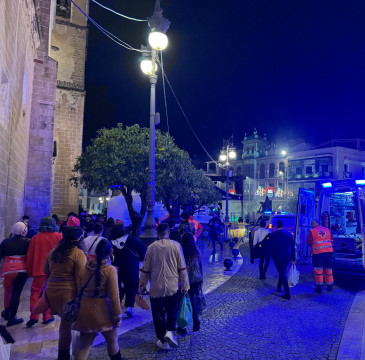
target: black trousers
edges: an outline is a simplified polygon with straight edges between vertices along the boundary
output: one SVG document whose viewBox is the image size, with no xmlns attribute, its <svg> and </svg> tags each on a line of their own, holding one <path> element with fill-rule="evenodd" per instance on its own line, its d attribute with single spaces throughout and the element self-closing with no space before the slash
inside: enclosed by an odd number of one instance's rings
<svg viewBox="0 0 365 360">
<path fill-rule="evenodd" d="M 24 286 L 27 280 L 27 273 L 21 272 L 19 272 L 17 276 L 14 279 L 12 283 L 11 298 L 8 310 L 6 309 L 9 315 L 9 318 L 15 318 L 17 313 L 20 301 L 20 297 Z"/>
<path fill-rule="evenodd" d="M 219 235 L 215 232 L 211 232 L 210 234 L 210 238 L 212 242 L 213 251 L 211 252 L 216 253 L 216 242 L 219 242 L 221 252 L 222 250 L 223 252 L 223 242 L 219 239 Z"/>
<path fill-rule="evenodd" d="M 120 301 L 122 301 L 125 295 L 125 306 L 128 307 L 134 307 L 135 297 L 138 292 L 138 278 L 134 279 L 132 279 L 130 275 L 120 272 L 118 272 L 118 281 L 119 291 Z M 121 282 L 124 286 L 122 287 Z"/>
<path fill-rule="evenodd" d="M 260 254 L 260 259 L 259 266 L 260 276 L 263 275 L 265 275 L 269 266 L 270 262 L 270 258 L 271 258 L 270 254 L 266 249 L 262 249 L 261 253 Z"/>
<path fill-rule="evenodd" d="M 188 292 L 190 300 L 192 306 L 193 314 L 193 324 L 200 324 L 200 323 L 197 306 L 197 300 L 196 300 L 199 293 L 199 289 L 200 283 L 191 283 L 190 286 L 190 288 Z"/>
<path fill-rule="evenodd" d="M 290 293 L 287 277 L 286 272 L 287 267 L 289 263 L 289 261 L 286 261 L 274 260 L 274 262 L 279 274 L 279 280 L 277 286 L 277 288 L 281 290 L 282 286 L 284 288 L 285 294 L 289 295 Z"/>
<path fill-rule="evenodd" d="M 175 331 L 176 326 L 176 322 L 178 311 L 179 292 L 177 292 L 172 296 L 153 298 L 152 296 L 150 300 L 151 304 L 152 314 L 154 326 L 157 338 L 163 342 L 166 331 Z"/>
</svg>

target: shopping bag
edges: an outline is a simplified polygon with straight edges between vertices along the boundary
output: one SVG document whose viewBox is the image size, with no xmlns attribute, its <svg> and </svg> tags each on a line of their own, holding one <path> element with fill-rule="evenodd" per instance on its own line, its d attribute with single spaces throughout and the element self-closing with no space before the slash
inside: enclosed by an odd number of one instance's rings
<svg viewBox="0 0 365 360">
<path fill-rule="evenodd" d="M 39 314 L 43 314 L 47 311 L 49 307 L 49 303 L 45 291 L 42 291 L 39 298 L 37 302 L 32 309 L 34 313 Z"/>
<path fill-rule="evenodd" d="M 4 344 L 4 343 L 1 336 L 0 337 L 0 359 L 3 360 L 10 360 L 10 354 L 11 344 Z"/>
<path fill-rule="evenodd" d="M 177 321 L 177 325 L 181 328 L 185 328 L 189 326 L 192 322 L 193 318 L 192 317 L 192 307 L 189 296 L 188 294 L 184 294 L 184 295 L 180 303 L 179 313 L 178 314 Z"/>
<path fill-rule="evenodd" d="M 289 264 L 287 269 L 287 273 L 288 283 L 289 287 L 293 287 L 298 284 L 300 273 L 297 269 L 295 264 Z"/>
</svg>

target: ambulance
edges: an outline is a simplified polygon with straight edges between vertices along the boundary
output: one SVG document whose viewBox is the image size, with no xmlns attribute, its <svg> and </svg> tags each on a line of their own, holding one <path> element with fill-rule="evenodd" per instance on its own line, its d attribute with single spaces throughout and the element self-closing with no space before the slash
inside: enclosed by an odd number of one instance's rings
<svg viewBox="0 0 365 360">
<path fill-rule="evenodd" d="M 321 183 L 322 189 L 319 196 L 317 205 L 314 191 L 299 188 L 297 213 L 295 229 L 295 243 L 298 260 L 303 262 L 310 260 L 310 248 L 306 245 L 306 240 L 311 227 L 311 220 L 317 220 L 319 224 L 330 229 L 333 237 L 334 259 L 333 268 L 339 272 L 351 272 L 361 274 L 365 274 L 364 228 L 365 216 L 365 180 L 349 180 L 347 179 Z"/>
</svg>

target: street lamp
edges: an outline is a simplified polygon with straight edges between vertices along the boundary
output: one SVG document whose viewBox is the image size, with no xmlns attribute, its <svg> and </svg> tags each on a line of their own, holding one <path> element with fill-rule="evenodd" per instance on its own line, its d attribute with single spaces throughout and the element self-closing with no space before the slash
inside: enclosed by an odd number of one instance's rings
<svg viewBox="0 0 365 360">
<path fill-rule="evenodd" d="M 222 149 L 219 157 L 219 161 L 223 163 L 221 167 L 226 168 L 226 207 L 225 222 L 229 222 L 230 221 L 229 216 L 229 178 L 230 166 L 229 159 L 235 159 L 237 155 L 235 149 L 231 143 L 230 144 L 230 140 L 228 140 L 226 147 L 227 148 Z"/>
<path fill-rule="evenodd" d="M 145 58 L 141 63 L 141 68 L 143 72 L 149 76 L 150 82 L 150 123 L 149 146 L 149 160 L 147 190 L 147 217 L 144 226 L 144 231 L 141 237 L 151 239 L 156 239 L 156 234 L 154 216 L 153 216 L 155 201 L 155 125 L 159 125 L 159 114 L 155 112 L 156 96 L 156 89 L 157 77 L 156 73 L 157 67 L 157 57 L 158 51 L 164 50 L 168 44 L 168 39 L 165 33 L 168 29 L 171 22 L 162 16 L 162 10 L 160 6 L 160 0 L 156 0 L 154 12 L 152 17 L 148 18 L 148 24 L 151 30 L 148 40 L 150 47 L 143 47 L 143 54 Z"/>
</svg>

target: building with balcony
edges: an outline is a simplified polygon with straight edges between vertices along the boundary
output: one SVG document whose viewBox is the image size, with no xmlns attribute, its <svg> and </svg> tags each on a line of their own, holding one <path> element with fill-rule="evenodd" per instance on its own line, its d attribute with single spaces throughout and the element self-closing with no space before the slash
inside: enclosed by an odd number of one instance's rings
<svg viewBox="0 0 365 360">
<path fill-rule="evenodd" d="M 321 183 L 327 181 L 350 178 L 365 178 L 365 141 L 360 139 L 346 140 L 335 140 L 327 143 L 316 145 L 309 144 L 300 139 L 292 140 L 280 146 L 268 140 L 265 134 L 261 137 L 255 129 L 251 136 L 245 135 L 240 149 L 236 149 L 238 156 L 230 162 L 232 174 L 230 178 L 229 191 L 243 198 L 239 200 L 230 199 L 230 217 L 247 216 L 254 219 L 267 195 L 272 202 L 272 211 L 296 212 L 297 198 L 299 187 L 314 190 L 318 195 L 321 189 Z M 221 190 L 225 190 L 226 170 L 219 166 L 219 162 L 209 161 L 207 165 L 207 173 Z M 225 210 L 225 200 L 222 199 L 222 209 Z"/>
</svg>

